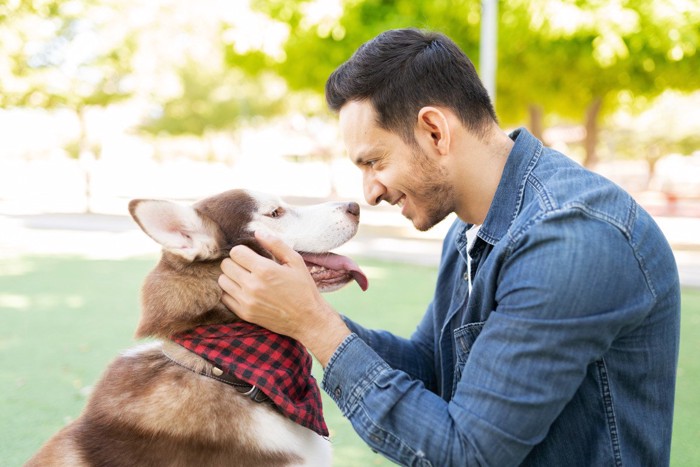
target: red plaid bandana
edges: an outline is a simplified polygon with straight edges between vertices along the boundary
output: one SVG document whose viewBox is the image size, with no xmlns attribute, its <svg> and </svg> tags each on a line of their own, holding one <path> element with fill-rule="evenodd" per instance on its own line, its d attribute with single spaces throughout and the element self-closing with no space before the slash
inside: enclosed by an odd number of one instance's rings
<svg viewBox="0 0 700 467">
<path fill-rule="evenodd" d="M 311 374 L 312 358 L 305 348 L 297 341 L 289 337 L 277 334 L 252 323 L 239 321 L 227 324 L 202 326 L 171 336 L 171 340 L 202 357 L 219 368 L 259 388 L 275 405 L 284 414 L 291 420 L 324 436 L 328 436 L 329 432 L 323 417 L 321 395 L 315 379 Z"/>
</svg>

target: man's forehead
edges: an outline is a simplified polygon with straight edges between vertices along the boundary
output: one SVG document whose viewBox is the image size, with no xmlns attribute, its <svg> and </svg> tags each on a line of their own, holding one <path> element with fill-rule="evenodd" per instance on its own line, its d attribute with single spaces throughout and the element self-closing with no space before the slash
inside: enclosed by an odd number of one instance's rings
<svg viewBox="0 0 700 467">
<path fill-rule="evenodd" d="M 345 134 L 348 130 L 357 129 L 365 129 L 376 122 L 376 112 L 371 103 L 367 100 L 360 101 L 350 101 L 343 106 L 339 112 L 339 119 L 341 128 Z"/>
<path fill-rule="evenodd" d="M 376 113 L 369 101 L 351 101 L 342 107 L 339 113 L 339 120 L 341 133 L 348 155 L 352 162 L 358 165 L 374 154 L 383 143 L 386 135 L 383 135 L 384 131 L 377 125 L 375 118 Z"/>
</svg>

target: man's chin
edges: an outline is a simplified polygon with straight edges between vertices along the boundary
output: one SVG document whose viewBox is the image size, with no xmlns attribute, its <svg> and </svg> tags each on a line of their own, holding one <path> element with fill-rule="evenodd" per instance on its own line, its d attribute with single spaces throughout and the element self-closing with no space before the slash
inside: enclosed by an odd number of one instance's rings
<svg viewBox="0 0 700 467">
<path fill-rule="evenodd" d="M 449 213 L 442 215 L 442 214 L 427 218 L 408 218 L 413 224 L 415 229 L 422 232 L 425 232 L 431 229 L 436 225 L 446 218 L 449 214 Z"/>
<path fill-rule="evenodd" d="M 415 229 L 422 232 L 425 232 L 429 230 L 437 224 L 437 222 L 429 222 L 425 220 L 417 219 L 410 219 L 413 224 Z"/>
</svg>

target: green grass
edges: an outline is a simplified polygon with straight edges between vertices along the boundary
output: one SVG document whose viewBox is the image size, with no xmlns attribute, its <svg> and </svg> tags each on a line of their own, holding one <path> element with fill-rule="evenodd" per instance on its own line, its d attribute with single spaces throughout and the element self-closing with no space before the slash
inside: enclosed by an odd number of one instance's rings
<svg viewBox="0 0 700 467">
<path fill-rule="evenodd" d="M 0 262 L 0 451 L 0 466 L 19 466 L 53 433 L 80 413 L 90 387 L 110 360 L 121 350 L 135 344 L 132 336 L 138 317 L 138 291 L 141 281 L 157 259 L 151 256 L 126 260 L 91 260 L 79 257 L 25 256 Z M 369 327 L 388 329 L 408 337 L 418 321 L 431 294 L 436 271 L 431 268 L 367 261 L 360 261 L 370 277 L 370 289 L 362 294 L 355 285 L 327 296 L 337 309 Z M 685 291 L 683 297 L 682 340 L 672 462 L 675 466 L 700 466 L 700 452 L 696 447 L 700 434 L 700 367 L 696 356 L 700 348 L 700 291 Z M 324 409 L 331 432 L 336 466 L 393 465 L 366 447 L 329 398 L 324 396 Z M 315 371 L 319 380 L 321 375 L 318 366 Z"/>
<path fill-rule="evenodd" d="M 700 362 L 698 356 L 700 352 L 700 290 L 684 290 L 682 297 L 681 330 L 681 341 L 678 372 L 676 394 L 671 464 L 680 467 L 700 466 L 700 451 L 698 444 L 700 437 Z"/>
</svg>

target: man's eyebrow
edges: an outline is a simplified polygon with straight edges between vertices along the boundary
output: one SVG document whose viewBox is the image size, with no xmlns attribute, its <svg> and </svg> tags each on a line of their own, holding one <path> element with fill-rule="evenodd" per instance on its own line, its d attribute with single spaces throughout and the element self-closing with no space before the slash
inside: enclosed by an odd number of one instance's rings
<svg viewBox="0 0 700 467">
<path fill-rule="evenodd" d="M 356 165 L 360 165 L 373 157 L 377 152 L 377 150 L 373 149 L 366 149 L 368 150 L 363 150 L 358 153 L 353 159 L 353 163 Z"/>
</svg>

